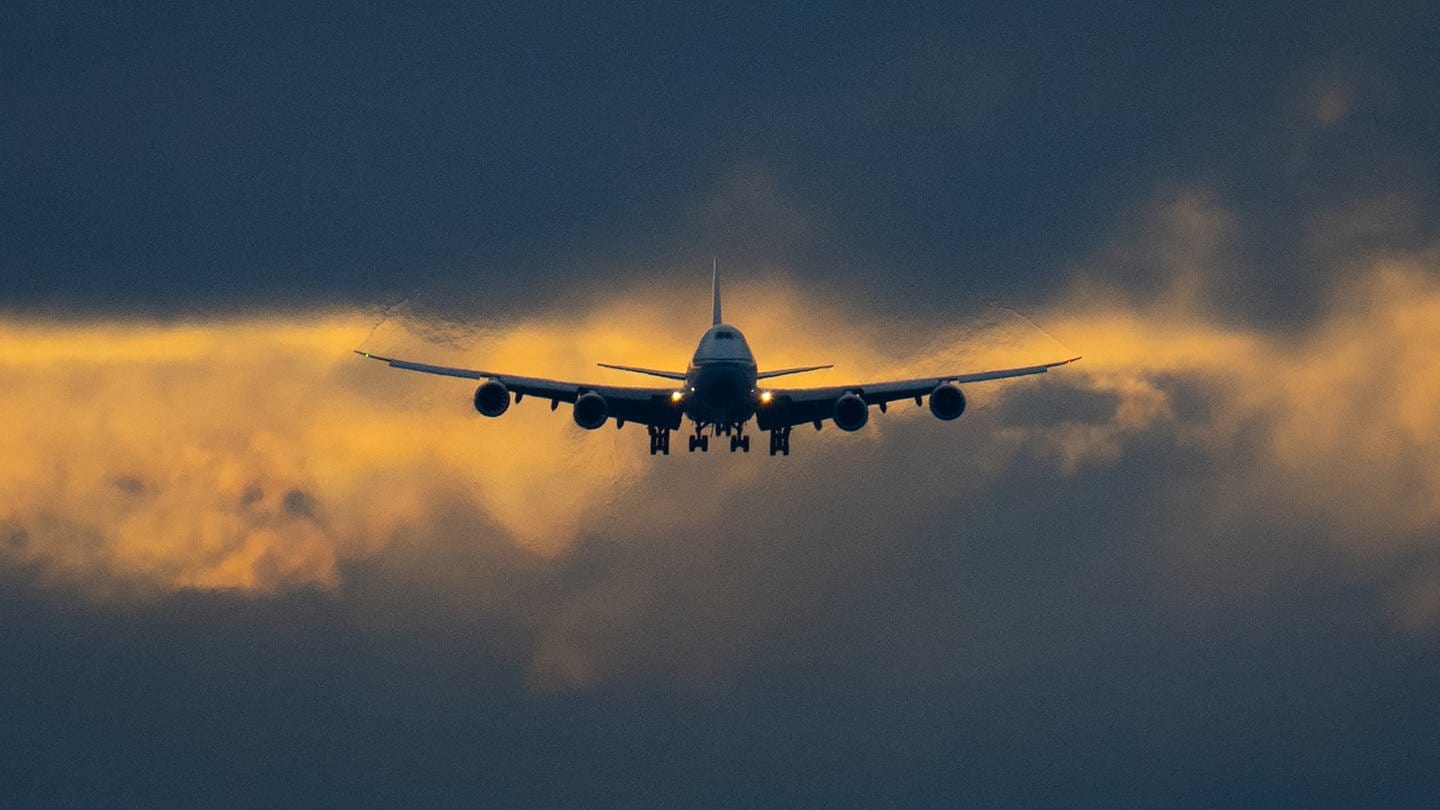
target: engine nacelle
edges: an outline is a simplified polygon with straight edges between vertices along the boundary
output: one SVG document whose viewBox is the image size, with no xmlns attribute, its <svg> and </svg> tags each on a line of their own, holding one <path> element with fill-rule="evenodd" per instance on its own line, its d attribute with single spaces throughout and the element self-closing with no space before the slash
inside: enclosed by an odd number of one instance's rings
<svg viewBox="0 0 1440 810">
<path fill-rule="evenodd" d="M 835 424 L 843 430 L 852 432 L 861 429 L 868 421 L 868 405 L 861 396 L 853 393 L 847 393 L 837 400 L 834 407 L 833 417 Z"/>
<path fill-rule="evenodd" d="M 932 392 L 929 398 L 929 407 L 933 415 L 942 420 L 948 421 L 956 419 L 966 410 L 966 399 L 959 387 L 952 383 L 945 383 L 936 387 Z"/>
<path fill-rule="evenodd" d="M 488 380 L 477 388 L 474 395 L 474 403 L 476 410 L 484 416 L 493 418 L 501 415 L 507 411 L 511 403 L 511 398 L 507 387 L 502 383 L 496 380 Z"/>
<path fill-rule="evenodd" d="M 608 405 L 603 396 L 598 393 L 591 391 L 580 396 L 576 401 L 573 408 L 573 418 L 577 425 L 588 430 L 596 430 L 605 424 L 608 414 Z"/>
</svg>

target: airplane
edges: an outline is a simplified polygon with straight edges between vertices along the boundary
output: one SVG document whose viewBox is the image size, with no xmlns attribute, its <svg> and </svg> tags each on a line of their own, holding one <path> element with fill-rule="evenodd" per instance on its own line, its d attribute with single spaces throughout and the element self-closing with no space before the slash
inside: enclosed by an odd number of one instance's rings
<svg viewBox="0 0 1440 810">
<path fill-rule="evenodd" d="M 712 267 L 712 324 L 702 337 L 685 372 L 600 363 L 600 367 L 671 380 L 671 385 L 656 387 L 626 387 L 559 381 L 490 371 L 455 368 L 380 356 L 356 348 L 355 353 L 399 369 L 483 381 L 474 392 L 473 405 L 480 414 L 493 418 L 503 415 L 511 405 L 528 396 L 549 400 L 552 412 L 561 402 L 572 404 L 574 423 L 586 430 L 598 430 L 612 417 L 620 429 L 629 421 L 647 426 L 650 455 L 670 454 L 670 434 L 689 419 L 694 427 L 688 438 L 689 452 L 708 452 L 710 437 L 729 436 L 731 452 L 750 450 L 750 436 L 744 432 L 752 417 L 758 430 L 769 431 L 769 455 L 789 455 L 792 428 L 811 423 L 818 432 L 827 419 L 848 433 L 866 426 L 872 404 L 884 413 L 891 401 L 912 399 L 921 407 L 927 397 L 931 414 L 946 422 L 958 418 L 967 406 L 960 384 L 1034 375 L 1080 360 L 1080 356 L 1044 364 L 974 373 L 945 374 L 915 379 L 817 388 L 770 387 L 761 383 L 775 378 L 832 368 L 829 364 L 761 371 L 741 331 L 723 320 L 718 263 Z"/>
</svg>

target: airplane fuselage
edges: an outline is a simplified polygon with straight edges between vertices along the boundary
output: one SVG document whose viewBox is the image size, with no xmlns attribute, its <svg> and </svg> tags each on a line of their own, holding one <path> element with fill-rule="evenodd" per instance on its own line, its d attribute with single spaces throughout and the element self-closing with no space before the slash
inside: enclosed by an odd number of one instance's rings
<svg viewBox="0 0 1440 810">
<path fill-rule="evenodd" d="M 721 323 L 711 327 L 702 338 L 686 371 L 683 406 L 686 417 L 697 423 L 722 426 L 743 424 L 754 416 L 759 399 L 757 384 L 757 364 L 745 338 L 736 327 Z"/>
</svg>

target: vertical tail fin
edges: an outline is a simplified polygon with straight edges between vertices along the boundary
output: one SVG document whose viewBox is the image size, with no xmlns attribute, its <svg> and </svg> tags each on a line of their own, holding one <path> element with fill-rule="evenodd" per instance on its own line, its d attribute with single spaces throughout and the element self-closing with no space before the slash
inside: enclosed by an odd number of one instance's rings
<svg viewBox="0 0 1440 810">
<path fill-rule="evenodd" d="M 722 323 L 722 315 L 720 283 L 718 273 L 718 258 L 712 258 L 712 294 L 713 316 L 712 325 L 718 325 Z"/>
</svg>

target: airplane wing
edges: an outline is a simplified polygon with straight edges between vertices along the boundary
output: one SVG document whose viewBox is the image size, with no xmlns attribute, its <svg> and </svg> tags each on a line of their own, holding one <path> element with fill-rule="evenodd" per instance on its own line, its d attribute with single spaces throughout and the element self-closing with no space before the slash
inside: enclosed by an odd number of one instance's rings
<svg viewBox="0 0 1440 810">
<path fill-rule="evenodd" d="M 757 426 L 764 431 L 808 423 L 819 425 L 833 416 L 836 400 L 849 393 L 858 394 L 868 405 L 881 405 L 892 401 L 913 398 L 919 403 L 939 385 L 947 383 L 968 383 L 1010 378 L 1045 373 L 1050 369 L 1078 361 L 1079 356 L 1065 360 L 1032 366 L 973 373 L 956 374 L 897 381 L 806 389 L 769 389 L 770 399 L 761 403 L 756 414 Z"/>
<path fill-rule="evenodd" d="M 488 371 L 441 366 L 380 356 L 356 350 L 357 355 L 387 363 L 393 368 L 468 379 L 499 381 L 515 394 L 517 404 L 525 395 L 549 400 L 553 409 L 561 402 L 574 403 L 582 394 L 593 391 L 605 397 L 609 416 L 621 423 L 630 422 L 670 429 L 679 428 L 682 418 L 682 408 L 671 400 L 672 388 L 647 388 L 595 385 L 521 376 Z"/>
</svg>

